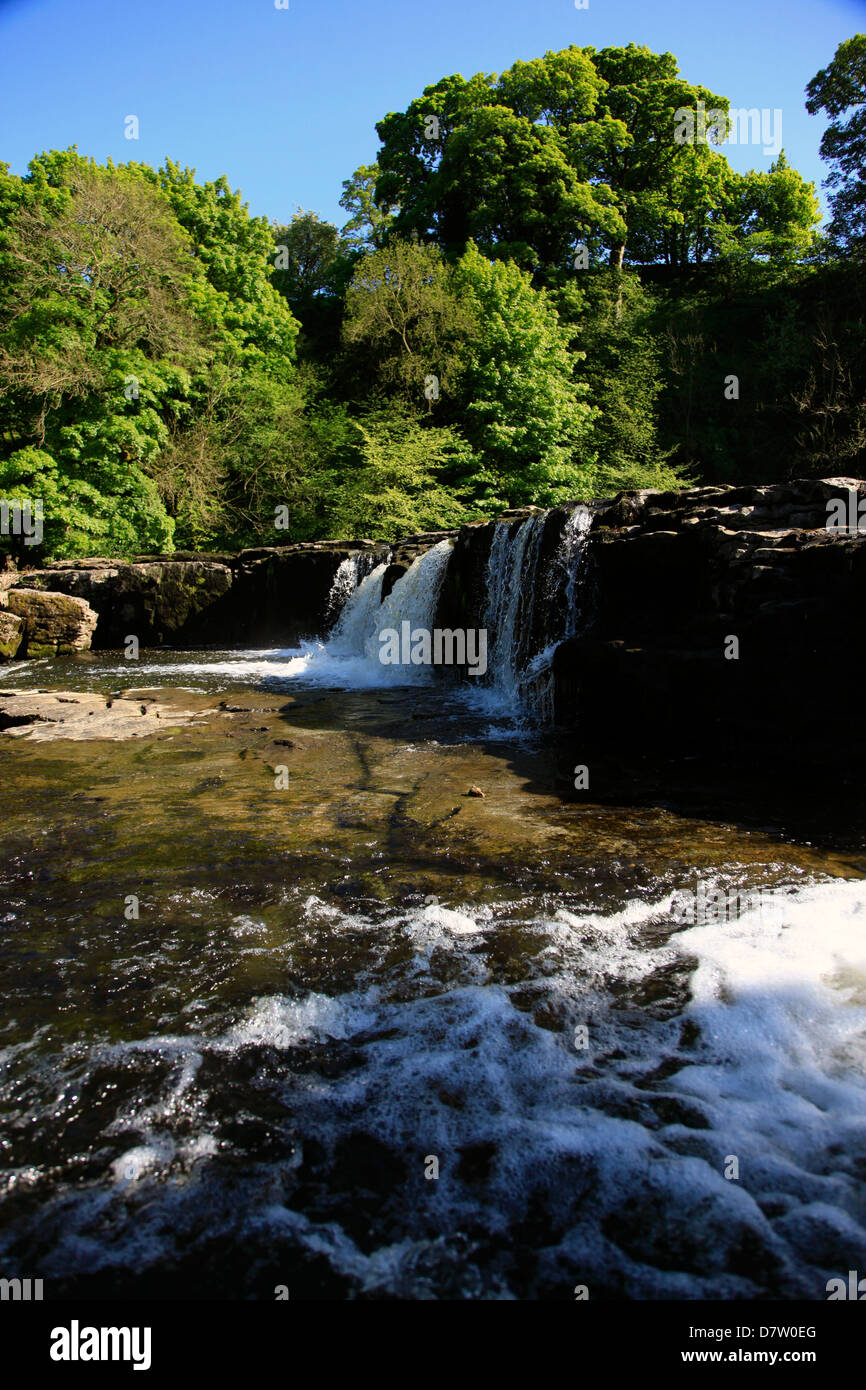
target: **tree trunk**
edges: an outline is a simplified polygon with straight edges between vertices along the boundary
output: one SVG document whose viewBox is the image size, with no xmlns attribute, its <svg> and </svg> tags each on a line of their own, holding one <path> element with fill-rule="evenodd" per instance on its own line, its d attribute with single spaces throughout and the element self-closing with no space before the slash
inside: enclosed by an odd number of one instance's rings
<svg viewBox="0 0 866 1390">
<path fill-rule="evenodd" d="M 615 317 L 618 323 L 622 316 L 622 268 L 625 250 L 625 244 L 623 241 L 619 246 L 611 248 L 609 255 L 609 263 L 617 279 L 618 285 L 618 290 Z"/>
</svg>

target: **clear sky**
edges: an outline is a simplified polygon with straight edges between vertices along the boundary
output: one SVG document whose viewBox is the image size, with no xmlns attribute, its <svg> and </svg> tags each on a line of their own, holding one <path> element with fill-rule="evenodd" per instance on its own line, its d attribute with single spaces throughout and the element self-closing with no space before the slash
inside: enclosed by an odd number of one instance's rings
<svg viewBox="0 0 866 1390">
<path fill-rule="evenodd" d="M 21 174 L 34 153 L 75 143 L 85 155 L 160 164 L 166 155 L 197 170 L 202 180 L 224 173 L 257 213 L 285 223 L 300 205 L 342 225 L 346 215 L 339 207 L 342 180 L 377 154 L 375 121 L 390 110 L 401 110 L 430 83 L 449 73 L 501 72 L 517 58 L 528 59 L 576 43 L 602 47 L 633 42 L 676 54 L 683 76 L 731 99 L 732 106 L 782 109 L 783 145 L 790 162 L 818 186 L 826 174 L 817 153 L 824 122 L 804 112 L 804 85 L 832 57 L 838 42 L 866 29 L 866 0 L 593 0 L 579 11 L 572 0 L 289 0 L 285 10 L 270 0 L 0 0 L 0 158 Z M 724 147 L 735 168 L 768 168 L 771 158 L 760 146 Z M 140 139 L 124 138 L 124 119 L 139 116 Z"/>
</svg>

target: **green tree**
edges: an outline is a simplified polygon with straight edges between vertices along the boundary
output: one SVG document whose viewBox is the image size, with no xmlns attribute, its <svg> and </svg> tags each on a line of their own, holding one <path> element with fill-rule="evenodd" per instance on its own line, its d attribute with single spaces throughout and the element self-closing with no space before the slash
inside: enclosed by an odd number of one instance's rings
<svg viewBox="0 0 866 1390">
<path fill-rule="evenodd" d="M 537 504 L 548 505 L 592 493 L 595 457 L 590 446 L 594 409 L 588 404 L 586 384 L 575 382 L 572 371 L 585 354 L 568 350 L 568 335 L 547 292 L 533 289 L 529 275 L 512 262 L 488 261 L 472 243 L 456 267 L 455 284 L 473 316 L 474 329 L 467 346 L 468 360 L 461 377 L 462 425 L 466 436 L 485 466 L 476 483 L 478 500 L 488 506 Z"/>
<path fill-rule="evenodd" d="M 375 200 L 400 206 L 394 229 L 399 234 L 434 238 L 450 257 L 460 256 L 471 238 L 488 256 L 512 257 L 528 267 L 561 263 L 580 232 L 599 224 L 609 225 L 608 189 L 595 190 L 582 180 L 569 161 L 560 124 L 592 113 L 600 84 L 589 61 L 575 48 L 515 67 L 500 79 L 479 73 L 467 82 L 457 74 L 431 86 L 402 113 L 391 113 L 376 125 L 382 144 Z"/>
<path fill-rule="evenodd" d="M 470 495 L 478 464 L 465 440 L 452 428 L 424 427 L 409 409 L 395 405 L 369 412 L 353 421 L 354 438 L 350 466 L 343 465 L 333 471 L 327 493 L 332 502 L 328 510 L 328 534 L 366 536 L 388 540 L 425 530 L 455 528 L 478 515 Z"/>
<path fill-rule="evenodd" d="M 3 235 L 4 276 L 0 304 L 0 384 L 3 388 L 3 434 L 7 456 L 6 485 L 28 486 L 29 469 L 42 477 L 55 509 L 47 534 L 61 554 L 95 536 L 107 554 L 169 544 L 173 527 L 147 470 L 167 436 L 161 408 L 170 396 L 182 397 L 189 387 L 188 365 L 196 349 L 195 324 L 185 296 L 194 274 L 194 261 L 185 238 L 159 193 L 128 171 L 101 168 L 68 151 L 62 156 L 34 161 Z M 81 518 L 84 502 L 91 516 Z M 54 523 L 64 521 L 62 535 Z"/>
<path fill-rule="evenodd" d="M 572 278 L 555 297 L 561 318 L 570 328 L 572 345 L 585 357 L 581 371 L 588 388 L 588 397 L 596 408 L 590 445 L 599 458 L 594 483 L 600 494 L 608 495 L 624 488 L 675 488 L 686 483 L 683 471 L 670 464 L 669 455 L 659 444 L 658 429 L 659 399 L 664 388 L 663 351 L 657 326 L 658 300 L 633 271 L 613 276 L 607 267 L 585 270 L 579 278 L 579 287 Z"/>
<path fill-rule="evenodd" d="M 348 253 L 362 253 L 383 246 L 397 214 L 397 207 L 386 204 L 380 206 L 375 200 L 376 186 L 381 172 L 377 163 L 360 166 L 351 177 L 343 182 L 343 192 L 339 201 L 341 207 L 351 214 L 341 229 L 340 236 Z"/>
<path fill-rule="evenodd" d="M 281 381 L 292 374 L 298 322 L 271 283 L 273 245 L 268 221 L 254 218 L 224 181 L 198 186 L 191 172 L 168 163 L 162 172 L 137 164 L 102 167 L 70 150 L 39 155 L 23 180 L 0 179 L 0 206 L 5 218 L 0 243 L 0 456 L 8 460 L 7 480 L 36 463 L 64 529 L 45 527 L 52 553 L 81 553 L 81 547 L 115 555 L 169 547 L 178 521 L 182 541 L 199 544 L 231 529 L 232 481 L 226 441 L 244 434 L 244 408 L 248 443 L 255 437 L 254 391 L 242 388 L 255 374 Z"/>
<path fill-rule="evenodd" d="M 386 247 L 366 253 L 357 263 L 347 292 L 344 336 L 346 344 L 361 351 L 366 378 L 366 395 L 376 384 L 398 392 L 406 399 L 423 408 L 426 388 L 429 409 L 432 413 L 435 401 L 427 378 L 436 377 L 436 393 L 446 399 L 453 390 L 462 365 L 463 345 L 475 322 L 455 288 L 454 275 L 436 246 L 394 238 Z"/>
<path fill-rule="evenodd" d="M 789 165 L 783 149 L 768 171 L 750 171 L 743 176 L 732 172 L 728 179 L 723 215 L 712 230 L 716 250 L 728 260 L 742 262 L 760 260 L 780 268 L 807 259 L 817 248 L 816 228 L 820 222 L 820 210 L 814 184 L 808 183 Z"/>
<path fill-rule="evenodd" d="M 288 226 L 274 225 L 273 238 L 276 248 L 273 284 L 285 297 L 296 316 L 303 322 L 305 314 L 309 312 L 316 296 L 333 290 L 334 276 L 340 253 L 340 234 L 336 226 L 320 219 L 316 213 L 299 210 Z"/>
<path fill-rule="evenodd" d="M 807 86 L 806 108 L 812 115 L 824 110 L 831 120 L 821 139 L 820 154 L 832 166 L 826 184 L 831 190 L 832 220 L 829 231 L 836 240 L 850 250 L 862 254 L 866 245 L 866 35 L 858 34 L 840 44 L 831 63 L 814 77 Z"/>
<path fill-rule="evenodd" d="M 378 204 L 398 204 L 395 233 L 434 239 L 451 259 L 458 257 L 471 239 L 487 257 L 512 259 L 534 272 L 536 283 L 554 284 L 570 265 L 577 246 L 585 244 L 593 261 L 603 254 L 616 269 L 626 261 L 688 265 L 717 255 L 714 227 L 730 213 L 735 174 L 707 134 L 721 141 L 729 107 L 727 99 L 681 77 L 674 55 L 632 45 L 602 49 L 572 47 L 528 62 L 518 62 L 500 76 L 479 74 L 467 81 L 456 75 L 431 85 L 401 113 L 391 113 L 376 125 L 382 144 L 375 195 Z M 773 228 L 761 221 L 762 200 L 753 198 L 748 208 L 749 235 L 775 231 L 764 243 L 765 253 L 794 245 L 793 230 L 812 227 L 810 207 L 800 198 L 788 196 L 789 226 L 780 227 L 778 215 L 785 199 L 770 200 Z M 699 104 L 719 115 L 707 133 L 695 127 Z M 692 138 L 682 138 L 682 112 L 692 113 Z"/>
</svg>

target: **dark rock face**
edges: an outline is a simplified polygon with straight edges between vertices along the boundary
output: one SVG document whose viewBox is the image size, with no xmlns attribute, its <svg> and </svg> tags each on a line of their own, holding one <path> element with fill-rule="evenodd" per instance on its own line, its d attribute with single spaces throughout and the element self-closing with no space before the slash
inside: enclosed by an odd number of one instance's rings
<svg viewBox="0 0 866 1390">
<path fill-rule="evenodd" d="M 99 614 L 93 645 L 99 648 L 121 647 L 128 636 L 135 635 L 142 646 L 157 646 L 183 640 L 213 641 L 219 632 L 219 606 L 231 589 L 232 572 L 226 565 L 203 559 L 184 561 L 164 559 L 131 564 L 96 559 L 54 563 L 42 570 L 19 576 L 18 587 L 36 591 L 54 590 L 84 600 Z"/>
<path fill-rule="evenodd" d="M 326 626 L 328 596 L 340 562 L 353 555 L 368 554 L 376 564 L 388 557 L 388 546 L 370 541 L 316 543 L 244 550 L 237 555 L 197 555 L 181 552 L 170 557 L 139 557 L 133 562 L 92 559 L 53 562 L 43 569 L 15 576 L 18 589 L 54 591 L 85 600 L 99 616 L 93 643 L 96 648 L 122 647 L 128 636 L 135 635 L 142 646 L 289 643 L 322 633 Z"/>
<path fill-rule="evenodd" d="M 866 495 L 866 483 L 846 478 L 734 489 L 704 488 L 682 493 L 626 493 L 598 510 L 590 537 L 597 603 L 591 629 L 557 649 L 555 660 L 555 710 L 557 724 L 589 729 L 597 739 L 653 739 L 674 754 L 714 746 L 720 756 L 766 751 L 802 759 L 826 749 L 832 719 L 854 723 L 862 696 L 855 658 L 866 590 L 866 535 L 827 530 L 828 500 L 847 497 L 849 488 Z M 866 740 L 853 734 L 862 751 Z"/>
<path fill-rule="evenodd" d="M 486 578 L 491 546 L 495 531 L 495 522 L 478 522 L 464 526 L 457 535 L 450 563 L 443 579 L 437 612 L 437 625 L 443 629 L 478 628 L 482 626 L 487 603 Z"/>
<path fill-rule="evenodd" d="M 24 650 L 28 657 L 51 657 L 89 650 L 98 615 L 84 599 L 57 592 L 49 592 L 15 588 L 8 591 L 8 612 L 3 614 L 4 619 L 17 616 L 23 626 Z"/>
<path fill-rule="evenodd" d="M 339 565 L 353 556 L 366 556 L 370 566 L 386 561 L 389 551 L 387 544 L 369 541 L 303 544 L 243 551 L 235 558 L 233 569 L 233 591 L 226 618 L 234 640 L 254 644 L 291 644 L 301 639 L 322 635 L 329 626 L 329 596 Z"/>
</svg>

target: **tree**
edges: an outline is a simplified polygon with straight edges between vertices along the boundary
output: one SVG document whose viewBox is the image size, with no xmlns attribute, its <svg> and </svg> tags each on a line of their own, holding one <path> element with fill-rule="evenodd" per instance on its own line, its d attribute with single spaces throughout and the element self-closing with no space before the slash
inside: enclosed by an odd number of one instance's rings
<svg viewBox="0 0 866 1390">
<path fill-rule="evenodd" d="M 820 154 L 832 167 L 825 186 L 835 191 L 831 194 L 832 219 L 829 230 L 831 236 L 849 250 L 862 254 L 866 248 L 866 34 L 857 34 L 839 45 L 831 63 L 808 83 L 806 108 L 810 115 L 825 111 L 832 119 L 821 139 Z"/>
<path fill-rule="evenodd" d="M 197 348 L 196 327 L 186 299 L 195 264 L 187 242 L 160 194 L 127 170 L 103 169 L 70 153 L 35 161 L 5 231 L 3 256 L 6 270 L 0 295 L 0 383 L 4 387 L 3 432 L 7 455 L 5 486 L 35 487 L 39 477 L 55 503 L 46 535 L 60 553 L 97 538 L 105 553 L 121 553 L 143 547 L 156 548 L 171 542 L 172 524 L 146 471 L 168 437 L 161 409 L 170 396 L 182 397 L 189 385 L 188 369 Z"/>
<path fill-rule="evenodd" d="M 288 226 L 273 225 L 273 239 L 276 246 L 275 267 L 272 283 L 287 300 L 294 314 L 302 321 L 311 308 L 316 295 L 333 291 L 335 270 L 340 253 L 340 234 L 336 226 L 319 218 L 314 212 L 304 212 L 301 208 Z"/>
<path fill-rule="evenodd" d="M 608 193 L 585 184 L 570 163 L 558 122 L 587 117 L 593 110 L 600 84 L 583 52 L 575 48 L 518 66 L 500 78 L 479 73 L 467 82 L 457 74 L 432 85 L 402 113 L 391 113 L 376 125 L 382 144 L 378 162 L 382 173 L 376 185 L 376 202 L 400 205 L 394 226 L 397 234 L 433 237 L 451 258 L 461 255 L 471 238 L 487 256 L 513 257 L 528 267 L 562 262 L 582 229 L 609 223 Z"/>
<path fill-rule="evenodd" d="M 253 219 L 224 179 L 200 187 L 190 172 L 168 163 L 162 172 L 138 164 L 102 167 L 71 149 L 34 158 L 24 179 L 0 178 L 0 207 L 6 220 L 0 240 L 0 453 L 6 486 L 43 486 L 54 510 L 45 530 L 47 553 L 72 554 L 97 548 L 105 555 L 159 550 L 171 544 L 177 519 L 184 540 L 206 544 L 217 529 L 229 530 L 230 482 L 225 445 L 233 432 L 253 440 L 252 390 L 244 390 L 257 373 L 281 381 L 292 374 L 298 322 L 270 281 L 273 268 L 270 227 L 265 219 Z"/>
<path fill-rule="evenodd" d="M 813 182 L 808 183 L 789 165 L 783 149 L 767 172 L 751 170 L 744 176 L 731 171 L 725 195 L 723 215 L 713 228 L 713 240 L 717 251 L 728 260 L 743 262 L 758 259 L 780 267 L 806 259 L 817 247 L 816 229 L 820 221 L 820 210 Z"/>
<path fill-rule="evenodd" d="M 423 406 L 426 386 L 430 410 L 434 405 L 427 378 L 436 377 L 436 393 L 445 397 L 451 392 L 461 369 L 463 343 L 472 328 L 472 318 L 455 290 L 453 272 L 436 246 L 394 238 L 386 247 L 365 254 L 357 264 L 347 292 L 344 332 L 345 342 L 362 350 L 367 372 L 367 390 L 373 380 L 388 388 L 398 390 L 407 400 Z"/>
<path fill-rule="evenodd" d="M 584 362 L 581 372 L 586 380 L 590 401 L 597 407 L 592 424 L 591 447 L 598 457 L 595 484 L 601 495 L 609 495 L 623 488 L 674 488 L 685 485 L 683 473 L 669 463 L 670 450 L 662 450 L 658 437 L 658 408 L 664 380 L 656 298 L 632 270 L 613 277 L 605 266 L 583 271 L 577 286 L 572 278 L 555 296 L 561 320 L 568 325 L 574 348 L 581 350 Z"/>
<path fill-rule="evenodd" d="M 328 511 L 329 535 L 367 535 L 388 540 L 425 530 L 455 528 L 478 515 L 469 495 L 478 464 L 465 440 L 454 429 L 423 426 L 411 411 L 393 403 L 389 408 L 370 411 L 353 421 L 354 440 L 348 469 L 345 454 L 336 464 L 324 491 L 330 500 Z"/>
<path fill-rule="evenodd" d="M 339 201 L 341 206 L 351 215 L 342 228 L 340 235 L 344 245 L 349 253 L 362 253 L 383 246 L 399 209 L 387 204 L 380 206 L 375 199 L 376 184 L 380 176 L 379 164 L 361 165 L 351 177 L 343 182 L 343 193 Z"/>
<path fill-rule="evenodd" d="M 713 229 L 729 208 L 733 171 L 712 141 L 725 138 L 729 101 L 680 76 L 674 55 L 632 45 L 601 50 L 573 47 L 527 62 L 518 62 L 500 76 L 479 73 L 468 81 L 456 75 L 431 85 L 401 113 L 391 113 L 376 125 L 382 144 L 375 194 L 378 203 L 399 204 L 395 232 L 435 240 L 449 258 L 456 259 L 472 239 L 489 258 L 512 259 L 533 272 L 536 284 L 553 285 L 569 268 L 577 246 L 585 243 L 594 261 L 603 255 L 616 270 L 627 260 L 675 265 L 697 264 L 718 254 Z M 695 129 L 701 102 L 706 113 L 717 113 L 708 130 Z M 766 240 L 771 252 L 796 240 L 775 228 L 782 241 Z M 681 138 L 684 113 L 693 115 L 691 138 Z M 766 230 L 754 210 L 749 235 Z"/>
<path fill-rule="evenodd" d="M 273 285 L 274 253 L 271 226 L 265 217 L 254 218 L 224 176 L 202 185 L 195 182 L 195 171 L 169 161 L 157 172 L 144 165 L 131 166 L 162 189 L 179 224 L 188 234 L 203 275 L 193 287 L 193 307 L 198 319 L 212 330 L 221 352 L 234 352 L 244 363 L 271 361 L 274 366 L 293 361 L 299 325 L 283 297 Z"/>
<path fill-rule="evenodd" d="M 586 402 L 586 387 L 573 379 L 573 368 L 585 354 L 568 352 L 568 335 L 547 292 L 532 288 L 530 276 L 513 263 L 487 260 L 472 243 L 456 267 L 455 284 L 473 315 L 474 329 L 467 346 L 467 364 L 461 376 L 462 425 L 467 438 L 484 463 L 484 473 L 476 482 L 476 495 L 486 506 L 536 504 L 549 505 L 591 494 L 595 458 L 589 446 L 594 409 Z"/>
</svg>

